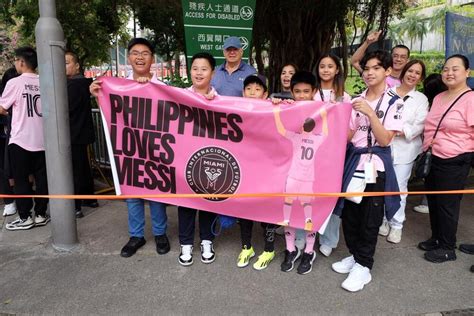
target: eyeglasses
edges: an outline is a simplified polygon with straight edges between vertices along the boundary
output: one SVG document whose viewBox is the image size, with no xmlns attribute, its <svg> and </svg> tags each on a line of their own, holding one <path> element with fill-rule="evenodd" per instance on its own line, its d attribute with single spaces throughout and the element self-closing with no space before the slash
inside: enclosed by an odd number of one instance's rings
<svg viewBox="0 0 474 316">
<path fill-rule="evenodd" d="M 140 56 L 144 58 L 148 58 L 153 55 L 152 54 L 150 51 L 145 51 L 139 52 L 141 51 L 136 51 L 134 50 L 129 53 L 130 56 L 134 57 L 138 57 Z"/>
</svg>

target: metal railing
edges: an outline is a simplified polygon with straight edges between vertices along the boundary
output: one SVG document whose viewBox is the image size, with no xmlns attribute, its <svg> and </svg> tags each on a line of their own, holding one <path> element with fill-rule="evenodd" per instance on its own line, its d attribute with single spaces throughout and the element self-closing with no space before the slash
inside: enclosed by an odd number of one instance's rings
<svg viewBox="0 0 474 316">
<path fill-rule="evenodd" d="M 102 125 L 102 118 L 99 109 L 94 108 L 96 109 L 92 109 L 92 115 L 94 127 L 94 131 L 96 136 L 96 141 L 91 145 L 93 153 L 93 158 L 98 165 L 102 167 L 110 168 L 110 160 L 108 154 L 105 136 L 104 131 Z"/>
<path fill-rule="evenodd" d="M 91 167 L 99 174 L 106 186 L 100 189 L 95 191 L 96 194 L 102 194 L 108 192 L 114 191 L 114 187 L 113 182 L 111 178 L 110 171 L 111 166 L 110 161 L 108 154 L 106 141 L 104 131 L 102 125 L 102 118 L 99 109 L 96 108 L 92 109 L 92 114 L 95 136 L 96 134 L 96 141 L 89 146 L 89 155 Z"/>
</svg>

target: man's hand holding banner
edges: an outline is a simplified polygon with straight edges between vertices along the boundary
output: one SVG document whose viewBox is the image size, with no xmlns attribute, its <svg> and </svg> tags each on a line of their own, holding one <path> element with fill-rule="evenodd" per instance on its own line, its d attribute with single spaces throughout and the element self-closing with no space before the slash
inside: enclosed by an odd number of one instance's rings
<svg viewBox="0 0 474 316">
<path fill-rule="evenodd" d="M 104 125 L 117 195 L 145 195 L 166 193 L 171 195 L 195 193 L 208 194 L 227 194 L 262 193 L 262 197 L 249 198 L 229 197 L 196 197 L 190 198 L 174 197 L 155 200 L 172 204 L 206 210 L 221 214 L 271 223 L 281 223 L 304 229 L 309 216 L 311 224 L 306 229 L 320 230 L 336 203 L 337 197 L 297 196 L 298 193 L 340 192 L 351 105 L 347 103 L 300 102 L 275 106 L 268 100 L 217 96 L 213 101 L 187 90 L 149 83 L 142 84 L 129 80 L 113 78 L 102 78 L 102 88 L 99 101 L 104 120 Z M 263 193 L 295 193 L 293 197 L 264 196 Z"/>
</svg>

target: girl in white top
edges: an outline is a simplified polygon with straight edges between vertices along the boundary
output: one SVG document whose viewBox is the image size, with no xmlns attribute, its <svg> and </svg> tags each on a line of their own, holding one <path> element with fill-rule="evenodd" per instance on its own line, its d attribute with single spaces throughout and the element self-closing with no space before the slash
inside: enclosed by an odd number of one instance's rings
<svg viewBox="0 0 474 316">
<path fill-rule="evenodd" d="M 350 97 L 344 90 L 344 75 L 341 68 L 341 63 L 339 57 L 331 53 L 322 56 L 317 63 L 317 72 L 316 76 L 317 80 L 317 91 L 314 97 L 314 101 L 337 102 L 350 102 Z"/>
<path fill-rule="evenodd" d="M 401 84 L 396 87 L 392 88 L 387 92 L 391 96 L 397 111 L 395 115 L 401 115 L 403 120 L 403 130 L 397 133 L 391 144 L 393 162 L 399 188 L 401 192 L 406 192 L 408 182 L 415 159 L 421 153 L 422 147 L 422 141 L 421 137 L 424 128 L 424 124 L 428 111 L 429 102 L 426 96 L 420 92 L 416 91 L 416 86 L 425 78 L 425 66 L 423 62 L 419 60 L 412 60 L 406 64 L 401 73 Z M 405 220 L 405 211 L 407 195 L 401 195 L 401 202 L 399 210 L 388 223 L 385 219 L 378 233 L 383 236 L 387 236 L 387 241 L 398 244 L 401 240 L 403 224 Z"/>
<path fill-rule="evenodd" d="M 328 102 L 350 102 L 350 97 L 344 90 L 344 76 L 339 57 L 333 54 L 326 54 L 321 57 L 317 63 L 317 91 L 314 97 L 314 100 Z M 328 256 L 331 254 L 333 249 L 336 248 L 339 240 L 339 229 L 341 221 L 340 217 L 335 215 L 330 215 L 328 223 L 324 232 L 319 239 L 320 246 L 319 250 L 323 255 Z"/>
</svg>

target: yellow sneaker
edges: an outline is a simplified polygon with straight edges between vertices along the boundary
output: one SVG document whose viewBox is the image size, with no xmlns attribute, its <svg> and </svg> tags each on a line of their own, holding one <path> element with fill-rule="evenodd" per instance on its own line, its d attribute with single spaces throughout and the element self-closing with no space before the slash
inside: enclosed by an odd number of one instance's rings
<svg viewBox="0 0 474 316">
<path fill-rule="evenodd" d="M 249 264 L 249 260 L 256 255 L 255 254 L 253 247 L 250 247 L 250 249 L 247 249 L 247 247 L 245 245 L 238 257 L 238 259 L 237 266 L 241 268 L 244 267 L 245 267 Z"/>
<path fill-rule="evenodd" d="M 307 219 L 305 223 L 304 230 L 307 231 L 312 231 L 313 229 L 313 224 L 311 220 L 312 219 Z"/>
<path fill-rule="evenodd" d="M 257 270 L 261 270 L 265 269 L 274 258 L 275 256 L 275 251 L 270 252 L 264 251 L 258 258 L 256 262 L 254 263 L 253 268 Z"/>
</svg>

